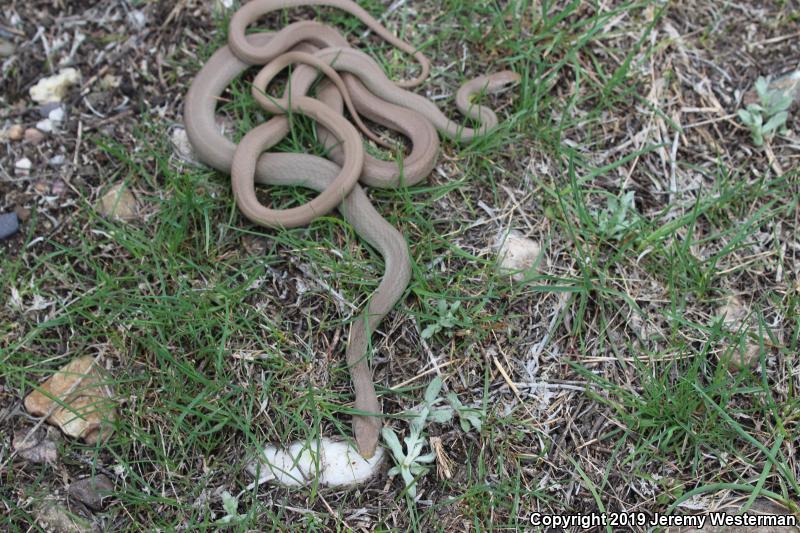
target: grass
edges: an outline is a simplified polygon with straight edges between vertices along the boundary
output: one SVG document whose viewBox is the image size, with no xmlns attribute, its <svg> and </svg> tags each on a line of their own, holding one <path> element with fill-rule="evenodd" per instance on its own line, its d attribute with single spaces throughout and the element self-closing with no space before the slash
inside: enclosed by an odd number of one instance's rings
<svg viewBox="0 0 800 533">
<path fill-rule="evenodd" d="M 163 122 L 150 115 L 138 126 L 134 150 L 116 138 L 92 138 L 108 161 L 102 183 L 125 180 L 143 194 L 147 215 L 141 224 L 110 222 L 93 212 L 89 190 L 83 191 L 69 230 L 37 242 L 31 232 L 18 253 L 0 257 L 0 294 L 18 291 L 22 309 L 6 308 L 0 326 L 0 366 L 5 397 L 22 398 L 40 381 L 78 354 L 97 354 L 111 368 L 122 414 L 110 443 L 100 448 L 65 440 L 59 446 L 66 469 L 83 472 L 109 471 L 119 488 L 109 514 L 120 530 L 214 530 L 222 513 L 220 490 L 240 493 L 241 520 L 232 530 L 347 530 L 358 525 L 379 530 L 498 530 L 525 527 L 529 512 L 584 512 L 592 509 L 670 511 L 692 498 L 738 494 L 771 497 L 799 513 L 796 451 L 800 400 L 797 395 L 798 295 L 790 245 L 797 237 L 797 170 L 777 176 L 761 154 L 742 162 L 726 151 L 711 158 L 687 145 L 675 162 L 677 174 L 698 179 L 697 190 L 673 191 L 658 166 L 675 133 L 694 135 L 648 99 L 649 71 L 666 50 L 654 28 L 677 13 L 657 2 L 620 2 L 603 9 L 585 2 L 449 2 L 400 10 L 389 17 L 390 27 L 434 57 L 433 94 L 451 94 L 464 76 L 510 67 L 524 76 L 514 95 L 495 99 L 505 105 L 503 125 L 492 135 L 460 147 L 445 141 L 440 165 L 429 181 L 409 189 L 369 192 L 379 211 L 407 237 L 415 265 L 407 295 L 372 338 L 378 392 L 390 416 L 417 402 L 427 378 L 396 387 L 429 368 L 432 356 L 445 366 L 446 388 L 486 409 L 487 419 L 479 438 L 444 429 L 441 435 L 459 471 L 451 481 L 432 473 L 419 482 L 419 502 L 402 495 L 402 482 L 379 479 L 361 490 L 296 492 L 269 486 L 249 489 L 243 464 L 266 442 L 283 443 L 325 435 L 349 436 L 350 384 L 342 356 L 349 323 L 357 318 L 383 273 L 381 259 L 336 215 L 325 216 L 303 229 L 266 232 L 241 219 L 223 175 L 174 163 Z M 2 529 L 27 532 L 46 484 L 59 487 L 54 467 L 1 468 Z M 541 241 L 547 257 L 524 284 L 513 283 L 497 273 L 491 244 L 499 232 L 513 226 Z M 758 328 L 724 328 L 713 311 L 730 292 L 745 297 Z M 239 136 L 263 119 L 241 81 L 223 108 L 233 119 Z M 609 235 L 597 216 L 627 189 L 637 193 L 624 230 Z M 428 339 L 430 355 L 419 345 L 419 332 L 438 319 L 438 301 L 461 302 L 455 324 Z M 370 37 L 366 46 L 396 80 L 408 72 L 409 59 Z M 278 149 L 322 153 L 309 121 L 295 118 L 293 133 Z M 740 346 L 756 342 L 761 364 L 736 373 L 725 362 Z M 307 200 L 312 193 L 298 188 L 271 188 L 261 200 L 285 207 Z M 624 144 L 642 124 L 661 120 L 671 140 Z M 357 37 L 364 29 L 351 16 L 320 8 L 321 17 Z M 522 396 L 515 395 L 498 372 L 498 362 L 511 376 Z M 214 42 L 197 55 L 204 57 L 225 39 L 222 21 Z M 379 15 L 382 3 L 370 1 L 366 9 Z M 43 310 L 29 310 L 36 301 L 50 302 Z M 549 397 L 534 382 L 549 383 Z M 194 71 L 196 62 L 176 57 Z M 440 101 L 454 117 L 449 98 Z"/>
</svg>

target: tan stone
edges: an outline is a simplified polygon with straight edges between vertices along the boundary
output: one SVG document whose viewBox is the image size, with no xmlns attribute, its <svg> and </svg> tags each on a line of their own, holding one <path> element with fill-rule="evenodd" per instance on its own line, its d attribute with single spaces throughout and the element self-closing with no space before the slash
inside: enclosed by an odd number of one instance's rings
<svg viewBox="0 0 800 533">
<path fill-rule="evenodd" d="M 16 124 L 18 125 L 12 125 L 7 131 L 7 136 L 9 140 L 14 141 L 18 141 L 22 139 L 24 132 L 23 126 Z"/>
<path fill-rule="evenodd" d="M 749 307 L 743 303 L 735 296 L 729 296 L 725 301 L 718 309 L 716 315 L 723 320 L 724 328 L 732 333 L 736 333 L 740 331 L 754 331 L 748 320 L 750 313 Z M 737 371 L 747 368 L 753 368 L 758 365 L 760 358 L 760 349 L 757 342 L 746 340 L 740 345 L 734 348 L 729 360 L 729 366 L 731 370 Z"/>
<path fill-rule="evenodd" d="M 717 312 L 717 316 L 723 319 L 726 328 L 736 330 L 742 325 L 741 323 L 747 318 L 749 311 L 747 307 L 735 296 L 728 296 L 723 305 L 718 308 Z"/>
<path fill-rule="evenodd" d="M 503 239 L 498 252 L 498 266 L 501 273 L 512 275 L 512 279 L 516 281 L 523 281 L 526 275 L 526 271 L 530 270 L 535 265 L 541 254 L 541 247 L 539 243 L 523 236 L 516 231 L 512 231 Z"/>
<path fill-rule="evenodd" d="M 116 417 L 113 399 L 113 393 L 101 368 L 97 367 L 92 356 L 84 356 L 74 360 L 65 366 L 26 397 L 24 402 L 27 412 L 37 416 L 47 416 L 47 422 L 59 427 L 66 435 L 81 439 L 90 444 L 95 444 L 98 440 L 107 438 L 113 430 L 112 423 Z"/>
<path fill-rule="evenodd" d="M 39 144 L 43 140 L 45 136 L 42 132 L 35 128 L 27 128 L 24 132 L 24 137 L 25 141 L 34 144 Z"/>
<path fill-rule="evenodd" d="M 136 197 L 132 191 L 126 186 L 124 182 L 119 182 L 111 187 L 99 200 L 96 205 L 96 209 L 101 215 L 123 221 L 129 221 L 138 218 L 139 206 Z"/>
</svg>

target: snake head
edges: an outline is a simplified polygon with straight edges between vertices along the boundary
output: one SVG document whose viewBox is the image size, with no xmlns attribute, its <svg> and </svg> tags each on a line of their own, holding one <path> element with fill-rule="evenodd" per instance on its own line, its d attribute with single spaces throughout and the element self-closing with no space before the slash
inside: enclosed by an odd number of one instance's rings
<svg viewBox="0 0 800 533">
<path fill-rule="evenodd" d="M 521 78 L 520 74 L 509 70 L 508 70 L 495 73 L 488 76 L 488 81 L 486 87 L 486 92 L 493 93 L 500 92 L 520 82 Z"/>
</svg>

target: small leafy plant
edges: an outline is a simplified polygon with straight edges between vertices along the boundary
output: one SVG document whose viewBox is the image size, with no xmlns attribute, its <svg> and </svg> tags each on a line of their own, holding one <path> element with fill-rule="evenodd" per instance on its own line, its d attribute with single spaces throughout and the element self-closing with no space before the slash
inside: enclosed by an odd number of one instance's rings
<svg viewBox="0 0 800 533">
<path fill-rule="evenodd" d="M 224 525 L 229 524 L 232 522 L 240 522 L 245 516 L 238 513 L 238 497 L 231 495 L 229 491 L 224 491 L 221 496 L 222 500 L 223 508 L 227 514 L 216 522 L 219 525 Z"/>
<path fill-rule="evenodd" d="M 467 433 L 473 428 L 480 432 L 482 425 L 482 414 L 480 410 L 463 405 L 456 395 L 457 394 L 451 392 L 447 396 L 448 402 L 458 416 L 460 425 L 463 431 Z"/>
<path fill-rule="evenodd" d="M 439 300 L 437 306 L 437 312 L 438 316 L 435 322 L 427 326 L 421 333 L 422 339 L 427 339 L 444 330 L 453 328 L 460 320 L 456 315 L 462 302 L 457 301 L 449 305 L 445 300 Z M 461 321 L 471 325 L 471 318 L 464 316 L 462 311 L 461 316 Z"/>
<path fill-rule="evenodd" d="M 634 191 L 628 191 L 621 198 L 613 197 L 609 197 L 606 209 L 595 215 L 600 233 L 607 238 L 617 240 L 621 240 L 625 235 L 635 224 L 635 220 L 629 216 L 631 212 L 635 212 Z"/>
<path fill-rule="evenodd" d="M 769 90 L 767 80 L 763 77 L 759 77 L 755 84 L 755 88 L 759 99 L 759 103 L 750 104 L 744 109 L 740 109 L 737 114 L 739 118 L 750 130 L 754 145 L 760 147 L 777 131 L 784 126 L 788 118 L 788 110 L 792 102 L 792 97 L 779 90 Z"/>
<path fill-rule="evenodd" d="M 473 427 L 480 431 L 481 425 L 481 414 L 479 410 L 464 406 L 453 392 L 447 395 L 450 406 L 438 406 L 443 400 L 439 396 L 442 386 L 442 380 L 437 375 L 426 388 L 422 404 L 408 413 L 410 422 L 409 433 L 404 439 L 405 448 L 400 442 L 393 429 L 387 426 L 382 429 L 383 439 L 391 451 L 395 464 L 388 472 L 389 476 L 401 475 L 411 498 L 416 498 L 416 480 L 428 472 L 429 466 L 435 459 L 435 453 L 422 454 L 427 438 L 424 433 L 426 422 L 447 423 L 453 418 L 454 413 L 458 414 L 462 428 L 466 433 Z"/>
</svg>

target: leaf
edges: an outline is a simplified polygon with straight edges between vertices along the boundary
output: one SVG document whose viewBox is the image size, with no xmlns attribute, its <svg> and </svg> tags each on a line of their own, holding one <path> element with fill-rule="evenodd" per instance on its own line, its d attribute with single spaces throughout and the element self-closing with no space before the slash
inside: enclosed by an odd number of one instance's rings
<svg viewBox="0 0 800 533">
<path fill-rule="evenodd" d="M 424 339 L 430 338 L 438 332 L 442 328 L 437 322 L 426 327 L 421 333 L 421 337 Z"/>
<path fill-rule="evenodd" d="M 422 475 L 428 472 L 428 467 L 423 465 L 417 464 L 415 464 L 410 467 L 410 471 L 412 475 L 417 476 Z"/>
<path fill-rule="evenodd" d="M 238 499 L 230 494 L 227 490 L 222 493 L 223 508 L 229 516 L 234 516 L 238 515 Z"/>
<path fill-rule="evenodd" d="M 418 436 L 422 434 L 426 420 L 427 420 L 429 412 L 429 407 L 425 404 L 419 411 L 415 412 L 411 420 L 410 425 L 411 434 Z"/>
<path fill-rule="evenodd" d="M 434 404 L 437 399 L 442 387 L 442 379 L 437 375 L 429 384 L 425 392 L 424 397 L 425 402 L 430 405 Z"/>
<path fill-rule="evenodd" d="M 465 417 L 472 425 L 477 431 L 481 431 L 482 427 L 482 421 L 480 417 L 480 416 L 471 414 Z"/>
<path fill-rule="evenodd" d="M 755 84 L 755 88 L 757 93 L 762 100 L 762 102 L 767 95 L 768 91 L 768 82 L 763 76 L 759 76 Z"/>
<path fill-rule="evenodd" d="M 781 126 L 787 121 L 788 117 L 788 112 L 783 111 L 771 117 L 761 130 L 762 134 L 766 134 L 775 130 Z"/>
<path fill-rule="evenodd" d="M 753 124 L 753 118 L 752 113 L 748 111 L 743 109 L 739 109 L 737 113 L 740 119 L 744 124 L 749 126 Z"/>
<path fill-rule="evenodd" d="M 387 426 L 382 429 L 382 434 L 384 441 L 389 447 L 397 463 L 401 463 L 405 458 L 405 455 L 403 451 L 402 446 L 393 430 Z"/>
<path fill-rule="evenodd" d="M 417 497 L 416 496 L 416 487 L 413 475 L 409 469 L 401 469 L 401 474 L 407 489 L 408 494 L 413 498 Z"/>
<path fill-rule="evenodd" d="M 451 392 L 447 394 L 447 399 L 450 404 L 454 409 L 459 410 L 464 407 L 463 406 L 463 405 L 455 393 Z"/>
<path fill-rule="evenodd" d="M 422 463 L 430 463 L 434 461 L 436 457 L 434 453 L 430 453 L 428 454 L 419 456 L 417 459 L 417 462 Z M 422 468 L 424 471 L 424 467 L 417 466 L 417 468 Z"/>
<path fill-rule="evenodd" d="M 444 423 L 448 422 L 452 419 L 454 414 L 454 409 L 445 407 L 431 410 L 428 416 L 428 419 L 435 423 Z"/>
<path fill-rule="evenodd" d="M 790 106 L 792 101 L 792 97 L 779 90 L 774 90 L 770 92 L 768 105 L 767 106 L 767 114 L 771 116 L 779 112 L 787 110 Z"/>
<path fill-rule="evenodd" d="M 419 435 L 412 432 L 410 435 L 404 438 L 404 441 L 406 445 L 407 452 L 404 461 L 405 464 L 410 464 L 415 460 L 417 455 L 421 452 L 422 446 L 422 441 L 419 436 Z"/>
</svg>

